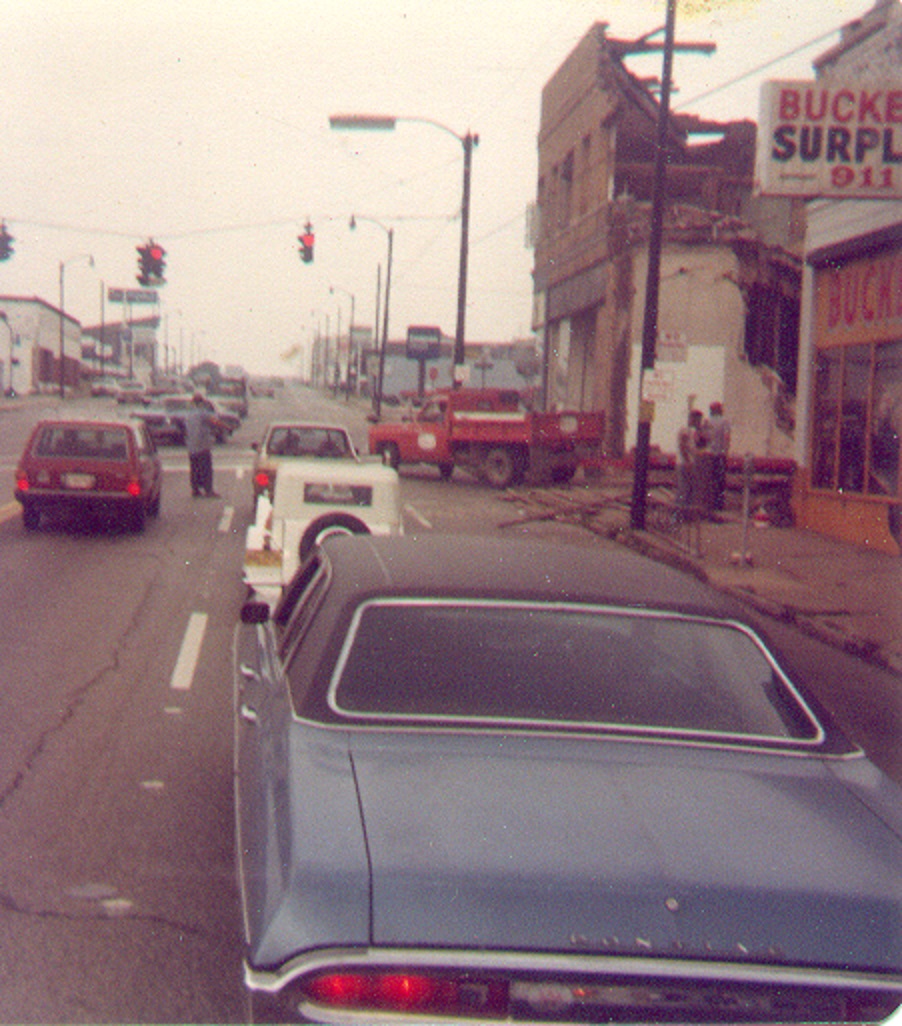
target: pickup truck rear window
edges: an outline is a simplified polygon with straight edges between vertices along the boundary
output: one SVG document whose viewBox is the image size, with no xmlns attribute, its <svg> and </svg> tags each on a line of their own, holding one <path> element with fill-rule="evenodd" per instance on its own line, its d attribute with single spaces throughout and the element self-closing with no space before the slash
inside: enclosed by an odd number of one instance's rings
<svg viewBox="0 0 902 1026">
<path fill-rule="evenodd" d="M 335 714 L 362 719 L 513 721 L 539 725 L 682 732 L 711 736 L 767 739 L 780 743 L 819 742 L 823 735 L 815 716 L 755 636 L 741 625 L 662 612 L 502 601 L 388 598 L 369 601 L 356 611 L 330 686 L 329 703 Z"/>
</svg>

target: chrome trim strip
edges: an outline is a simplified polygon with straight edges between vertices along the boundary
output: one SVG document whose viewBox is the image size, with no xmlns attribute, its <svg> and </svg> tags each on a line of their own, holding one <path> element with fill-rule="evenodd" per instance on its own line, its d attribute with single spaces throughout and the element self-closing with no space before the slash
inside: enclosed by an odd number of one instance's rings
<svg viewBox="0 0 902 1026">
<path fill-rule="evenodd" d="M 542 974 L 595 977 L 602 975 L 648 977 L 681 980 L 687 979 L 781 986 L 793 985 L 826 988 L 856 988 L 889 993 L 902 990 L 902 975 L 837 969 L 812 968 L 771 964 L 606 954 L 591 955 L 487 950 L 375 948 L 330 948 L 313 950 L 297 955 L 275 970 L 256 969 L 244 961 L 244 983 L 250 989 L 273 993 L 300 976 L 328 969 L 347 970 L 377 967 L 517 974 Z"/>
<path fill-rule="evenodd" d="M 749 626 L 739 621 L 661 610 L 583 603 L 549 602 L 510 599 L 388 596 L 365 601 L 356 608 L 330 679 L 326 696 L 328 707 L 333 714 L 347 721 L 348 726 L 360 726 L 368 721 L 393 730 L 407 723 L 436 727 L 451 726 L 485 730 L 487 726 L 500 730 L 521 729 L 531 733 L 560 731 L 568 735 L 572 733 L 657 741 L 665 740 L 683 744 L 715 745 L 732 750 L 743 747 L 774 752 L 789 749 L 793 754 L 817 749 L 826 739 L 826 733 L 811 708 L 774 659 L 765 644 Z M 368 607 L 386 605 L 464 607 L 509 607 L 522 610 L 555 611 L 638 618 L 680 620 L 692 623 L 734 629 L 745 635 L 766 660 L 813 727 L 815 735 L 809 739 L 717 731 L 693 730 L 662 726 L 647 726 L 589 721 L 538 720 L 525 718 L 477 717 L 351 711 L 341 708 L 336 699 L 338 684 L 351 650 L 359 623 Z"/>
</svg>

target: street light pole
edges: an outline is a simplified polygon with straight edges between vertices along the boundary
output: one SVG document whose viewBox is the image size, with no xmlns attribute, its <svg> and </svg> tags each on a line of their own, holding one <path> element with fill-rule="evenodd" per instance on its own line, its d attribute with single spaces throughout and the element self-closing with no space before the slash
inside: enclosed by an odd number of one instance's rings
<svg viewBox="0 0 902 1026">
<path fill-rule="evenodd" d="M 346 129 L 388 131 L 394 130 L 398 121 L 428 124 L 453 136 L 462 144 L 464 152 L 463 187 L 461 210 L 461 235 L 458 279 L 457 318 L 455 331 L 453 385 L 456 389 L 461 386 L 465 361 L 465 328 L 468 263 L 468 248 L 472 151 L 479 141 L 479 135 L 469 132 L 462 136 L 442 123 L 428 118 L 409 116 L 394 116 L 362 114 L 331 115 L 329 122 L 332 129 Z"/>
<path fill-rule="evenodd" d="M 470 204 L 470 186 L 472 155 L 473 146 L 478 142 L 478 137 L 468 132 L 462 139 L 464 150 L 463 186 L 461 213 L 461 234 L 458 285 L 457 314 L 454 354 L 453 388 L 461 387 L 463 369 L 465 362 L 465 331 L 469 222 Z"/>
<path fill-rule="evenodd" d="M 365 221 L 374 224 L 386 232 L 388 245 L 385 293 L 385 303 L 384 307 L 381 345 L 379 350 L 378 377 L 377 387 L 374 391 L 373 415 L 378 420 L 381 416 L 386 348 L 388 339 L 393 243 L 393 227 L 387 227 L 376 219 L 361 215 L 352 215 L 349 224 L 351 230 L 355 229 L 358 220 Z"/>
<path fill-rule="evenodd" d="M 349 297 L 351 302 L 350 309 L 350 322 L 348 330 L 348 335 L 346 383 L 346 399 L 350 398 L 350 394 L 352 383 L 352 370 L 354 354 L 353 334 L 354 330 L 355 310 L 355 295 L 349 291 L 339 286 L 330 286 L 330 294 L 338 291 Z M 340 327 L 338 341 L 340 346 Z"/>
<path fill-rule="evenodd" d="M 59 393 L 60 399 L 65 399 L 65 330 L 64 325 L 65 315 L 64 294 L 65 266 L 78 260 L 87 258 L 90 267 L 94 267 L 94 257 L 89 254 L 80 254 L 65 261 L 59 261 L 59 361 L 60 365 L 59 372 Z"/>
<path fill-rule="evenodd" d="M 12 396 L 15 394 L 13 384 L 13 369 L 15 365 L 15 354 L 14 350 L 15 342 L 15 335 L 12 327 L 9 322 L 7 313 L 0 310 L 0 321 L 4 322 L 9 333 L 9 374 L 5 389 L 7 395 Z"/>
</svg>

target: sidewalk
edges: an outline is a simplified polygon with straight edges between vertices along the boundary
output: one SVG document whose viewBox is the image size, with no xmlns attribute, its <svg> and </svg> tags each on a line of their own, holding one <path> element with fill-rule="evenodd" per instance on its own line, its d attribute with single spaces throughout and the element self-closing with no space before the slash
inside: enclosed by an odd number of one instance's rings
<svg viewBox="0 0 902 1026">
<path fill-rule="evenodd" d="M 631 480 L 623 478 L 599 483 L 575 484 L 568 489 L 521 488 L 514 491 L 523 517 L 549 518 L 574 523 L 694 574 L 719 589 L 729 592 L 766 614 L 791 623 L 837 647 L 902 674 L 902 558 L 879 553 L 793 527 L 743 525 L 742 512 L 731 504 L 715 521 L 707 520 L 674 526 L 663 494 L 651 498 L 644 532 L 630 528 Z M 747 561 L 741 558 L 744 539 Z"/>
</svg>

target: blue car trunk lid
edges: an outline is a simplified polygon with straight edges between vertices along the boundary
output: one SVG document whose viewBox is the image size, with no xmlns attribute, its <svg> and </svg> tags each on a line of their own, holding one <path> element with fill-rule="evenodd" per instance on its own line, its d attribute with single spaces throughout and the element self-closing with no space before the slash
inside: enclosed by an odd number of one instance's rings
<svg viewBox="0 0 902 1026">
<path fill-rule="evenodd" d="M 817 759 L 598 740 L 546 741 L 522 735 L 410 735 L 383 746 L 377 734 L 358 734 L 351 744 L 372 866 L 372 937 L 375 944 L 611 953 L 720 958 L 899 971 L 902 959 L 898 838 Z"/>
</svg>

